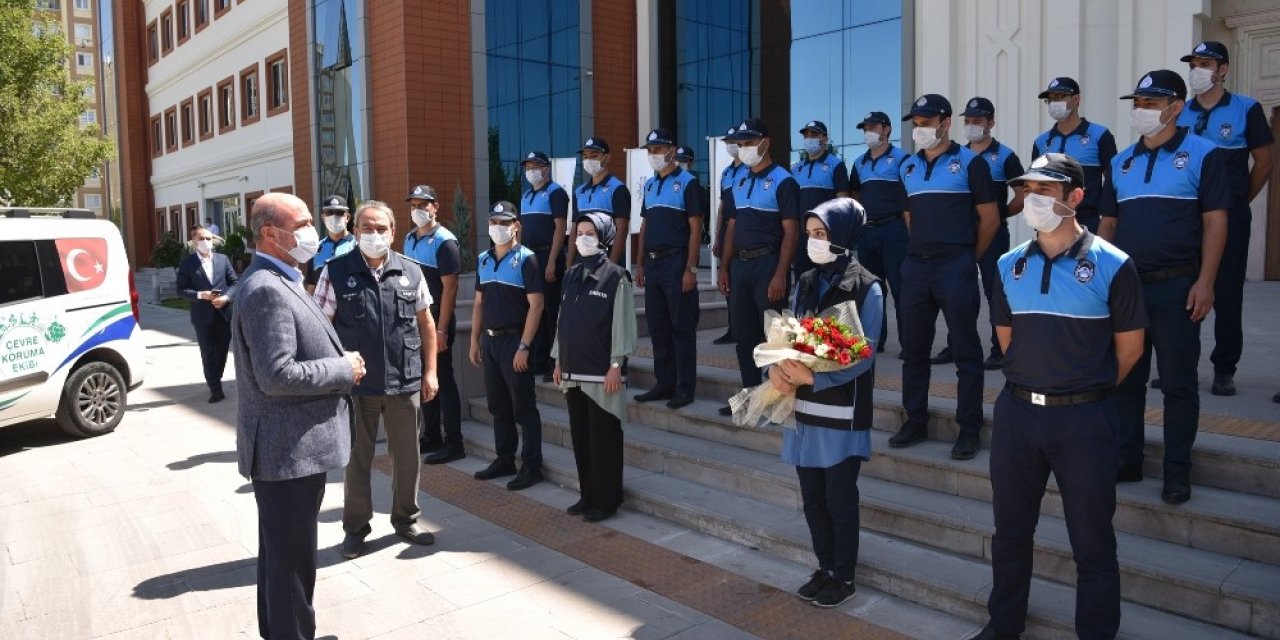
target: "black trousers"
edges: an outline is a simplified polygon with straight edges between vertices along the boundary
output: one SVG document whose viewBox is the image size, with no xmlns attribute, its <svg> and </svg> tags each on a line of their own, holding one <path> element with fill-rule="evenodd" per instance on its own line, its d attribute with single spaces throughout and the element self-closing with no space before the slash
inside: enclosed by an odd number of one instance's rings
<svg viewBox="0 0 1280 640">
<path fill-rule="evenodd" d="M 854 581 L 858 556 L 860 528 L 858 477 L 862 460 L 852 456 L 829 468 L 807 467 L 796 467 L 799 479 L 804 513 L 810 532 L 814 551 L 821 569 L 829 572 L 833 577 L 845 581 Z"/>
<path fill-rule="evenodd" d="M 435 398 L 421 404 L 422 428 L 422 444 L 433 445 L 442 442 L 447 446 L 462 447 L 460 393 L 453 365 L 453 350 L 456 334 L 456 315 L 446 330 L 447 350 L 437 353 L 437 374 L 439 382 L 439 390 Z"/>
<path fill-rule="evenodd" d="M 583 503 L 587 508 L 610 512 L 615 511 L 622 503 L 623 435 L 621 423 L 618 418 L 602 408 L 578 388 L 569 388 L 566 394 L 573 448 L 580 484 L 580 492 Z"/>
<path fill-rule="evenodd" d="M 565 256 L 563 250 L 556 260 L 555 283 L 544 282 L 544 308 L 535 337 L 531 345 L 530 370 L 538 374 L 551 371 L 555 366 L 549 354 L 556 335 L 556 328 L 562 296 L 562 281 L 565 272 L 564 263 Z M 550 257 L 550 250 L 535 253 L 540 267 L 540 273 L 544 273 Z"/>
<path fill-rule="evenodd" d="M 993 587 L 987 603 L 992 625 L 998 634 L 1018 634 L 1024 629 L 1033 565 L 1033 538 L 1048 477 L 1053 472 L 1061 495 L 1064 515 L 1077 571 L 1075 627 L 1080 639 L 1114 639 L 1120 622 L 1120 582 L 1113 522 L 1116 501 L 1115 462 L 1119 445 L 1119 417 L 1113 398 L 1075 406 L 1041 407 L 1012 396 L 1006 388 L 997 399 L 994 410 L 990 462 L 995 532 L 992 542 Z"/>
<path fill-rule="evenodd" d="M 541 418 L 536 403 L 534 374 L 530 357 L 530 368 L 522 372 L 515 372 L 513 362 L 520 341 L 521 335 L 493 336 L 484 335 L 481 339 L 482 362 L 488 410 L 492 417 L 495 434 L 495 445 L 498 460 L 514 462 L 519 441 L 518 424 L 524 440 L 520 453 L 523 465 L 532 469 L 540 469 L 542 460 Z"/>
<path fill-rule="evenodd" d="M 991 306 L 995 279 L 998 275 L 998 259 L 1010 249 L 1010 235 L 1007 222 L 1002 221 L 987 251 L 978 262 L 983 293 L 987 303 L 989 318 L 991 317 Z M 995 323 L 993 319 L 989 321 L 991 326 L 990 339 L 990 353 L 998 353 L 1000 349 L 995 329 Z"/>
<path fill-rule="evenodd" d="M 1242 320 L 1243 288 L 1247 267 L 1252 215 L 1248 203 L 1233 206 L 1228 212 L 1228 232 L 1226 244 L 1215 283 L 1214 323 L 1215 343 L 1211 356 L 1215 373 L 1234 375 L 1243 351 L 1243 333 Z"/>
<path fill-rule="evenodd" d="M 274 640 L 311 639 L 315 637 L 315 613 L 312 605 L 316 578 L 318 514 L 325 489 L 326 474 L 322 473 L 284 481 L 266 481 L 254 479 L 252 483 L 258 508 L 259 547 L 257 573 L 257 607 L 260 636 Z"/>
<path fill-rule="evenodd" d="M 231 338 L 230 321 L 220 314 L 215 314 L 215 320 L 208 324 L 193 324 L 200 351 L 204 377 L 211 392 L 222 392 L 222 379 L 225 368 Z"/>
<path fill-rule="evenodd" d="M 700 313 L 697 288 L 687 293 L 682 291 L 682 281 L 685 273 L 686 255 L 682 252 L 647 261 L 645 268 L 645 291 L 646 319 L 653 347 L 654 369 L 657 389 L 673 390 L 680 396 L 694 396 L 696 384 L 697 329 Z"/>
</svg>

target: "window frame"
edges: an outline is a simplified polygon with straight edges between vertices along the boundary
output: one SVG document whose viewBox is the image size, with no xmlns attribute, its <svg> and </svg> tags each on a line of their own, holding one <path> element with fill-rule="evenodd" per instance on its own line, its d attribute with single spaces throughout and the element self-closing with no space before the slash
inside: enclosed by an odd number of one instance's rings
<svg viewBox="0 0 1280 640">
<path fill-rule="evenodd" d="M 275 187 L 271 189 L 271 193 L 281 193 L 292 194 L 294 193 L 292 185 L 287 185 L 285 186 Z"/>
<path fill-rule="evenodd" d="M 216 20 L 222 17 L 231 10 L 234 4 L 231 0 L 212 0 L 213 4 L 213 19 Z M 219 10 L 218 3 L 224 1 L 225 1 L 225 6 Z"/>
<path fill-rule="evenodd" d="M 265 60 L 265 68 L 267 72 L 266 83 L 268 96 L 266 114 L 268 118 L 290 110 L 288 49 L 284 48 L 269 56 Z M 282 72 L 280 81 L 283 86 L 277 88 L 273 68 L 276 63 L 280 63 Z M 279 89 L 282 101 L 279 105 L 273 104 L 277 89 Z"/>
<path fill-rule="evenodd" d="M 209 11 L 209 0 L 192 0 L 192 7 L 193 35 L 198 33 L 209 26 L 211 19 Z M 200 15 L 202 12 L 205 20 L 201 21 Z"/>
<path fill-rule="evenodd" d="M 260 64 L 256 62 L 239 71 L 239 89 L 240 125 L 244 126 L 258 122 L 262 118 L 261 103 Z M 253 95 L 249 95 L 250 80 L 252 83 Z M 249 113 L 251 107 L 253 114 Z"/>
<path fill-rule="evenodd" d="M 213 91 L 211 87 L 206 87 L 197 94 L 196 98 L 195 125 L 198 141 L 205 141 L 213 138 L 215 134 L 217 121 L 216 110 L 213 99 Z M 202 129 L 204 120 L 203 115 L 207 115 L 209 126 L 207 131 Z M 207 110 L 202 112 L 206 105 L 205 98 L 208 99 L 207 106 Z"/>
<path fill-rule="evenodd" d="M 164 154 L 164 148 L 163 127 L 162 114 L 157 113 L 151 116 L 150 120 L 149 133 L 151 140 L 151 156 L 153 159 L 162 157 Z"/>
<path fill-rule="evenodd" d="M 196 110 L 193 98 L 189 97 L 181 102 L 179 106 L 179 125 L 181 137 L 181 144 L 184 149 L 196 143 L 197 133 Z"/>
<path fill-rule="evenodd" d="M 174 51 L 173 14 L 173 7 L 169 6 L 160 13 L 159 21 L 161 52 L 162 57 L 166 56 Z"/>
<path fill-rule="evenodd" d="M 179 139 L 180 133 L 178 130 L 177 106 L 173 105 L 163 111 L 165 153 L 171 153 L 176 152 L 179 148 Z"/>
<path fill-rule="evenodd" d="M 192 36 L 191 23 L 191 0 L 178 0 L 175 5 L 174 16 L 176 28 L 176 45 L 180 46 L 189 40 Z"/>
<path fill-rule="evenodd" d="M 216 84 L 214 94 L 216 102 L 217 126 L 217 133 L 221 135 L 234 130 L 237 125 L 237 117 L 238 104 L 236 100 L 236 76 L 228 76 Z M 229 115 L 228 111 L 227 100 L 224 100 L 224 91 L 227 87 L 231 90 Z"/>
<path fill-rule="evenodd" d="M 18 248 L 19 243 L 30 248 L 31 264 L 22 266 L 31 270 L 34 288 L 24 293 L 37 293 L 6 300 L 0 297 L 0 309 L 12 305 L 26 303 L 51 297 L 45 292 L 45 271 L 42 267 L 41 260 L 41 251 L 38 245 L 41 241 L 28 239 L 5 239 L 0 241 L 0 246 L 4 246 L 4 254 L 8 259 L 15 260 L 17 256 L 26 257 Z M 6 278 L 7 282 L 12 282 L 12 278 Z M 19 265 L 3 265 L 6 267 Z M 63 287 L 65 293 L 65 281 Z"/>
<path fill-rule="evenodd" d="M 153 65 L 158 62 L 161 56 L 160 51 L 160 44 L 158 28 L 158 20 L 153 20 L 147 24 L 147 44 L 148 66 Z"/>
</svg>

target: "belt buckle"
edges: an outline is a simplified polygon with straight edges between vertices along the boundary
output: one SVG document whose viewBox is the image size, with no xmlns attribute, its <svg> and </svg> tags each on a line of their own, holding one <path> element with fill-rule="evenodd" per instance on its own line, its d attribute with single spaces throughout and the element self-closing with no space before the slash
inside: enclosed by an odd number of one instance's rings
<svg viewBox="0 0 1280 640">
<path fill-rule="evenodd" d="M 658 252 L 654 251 L 649 251 L 651 252 L 647 252 L 647 257 L 652 260 L 657 259 L 658 255 L 657 256 Z"/>
<path fill-rule="evenodd" d="M 1046 406 L 1046 399 L 1044 394 L 1032 392 L 1031 395 L 1031 402 L 1036 405 L 1042 406 Z"/>
</svg>

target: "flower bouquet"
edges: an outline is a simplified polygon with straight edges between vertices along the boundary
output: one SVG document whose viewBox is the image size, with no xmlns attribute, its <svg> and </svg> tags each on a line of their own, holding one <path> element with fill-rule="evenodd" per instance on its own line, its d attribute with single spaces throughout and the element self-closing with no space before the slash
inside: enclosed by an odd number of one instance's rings
<svg viewBox="0 0 1280 640">
<path fill-rule="evenodd" d="M 854 302 L 845 302 L 829 308 L 811 317 L 796 318 L 791 311 L 765 311 L 766 341 L 754 348 L 753 356 L 756 366 L 764 367 L 786 360 L 797 360 L 817 373 L 827 373 L 842 370 L 871 357 L 874 351 L 864 334 Z M 793 425 L 795 395 L 778 391 L 768 381 L 758 386 L 742 390 L 729 400 L 735 425 L 755 425 L 762 418 L 774 424 Z"/>
</svg>

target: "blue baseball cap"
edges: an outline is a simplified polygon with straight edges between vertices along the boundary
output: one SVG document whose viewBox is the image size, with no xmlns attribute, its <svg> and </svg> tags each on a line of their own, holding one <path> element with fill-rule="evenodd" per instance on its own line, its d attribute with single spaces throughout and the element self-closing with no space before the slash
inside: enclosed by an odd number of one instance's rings
<svg viewBox="0 0 1280 640">
<path fill-rule="evenodd" d="M 915 116 L 931 117 L 936 116 L 948 117 L 952 115 L 952 108 L 950 103 L 944 96 L 937 94 L 924 94 L 916 100 L 909 112 L 902 118 L 903 122 L 909 120 Z"/>
<path fill-rule="evenodd" d="M 1223 43 L 1215 41 L 1203 41 L 1196 46 L 1191 53 L 1180 58 L 1181 62 L 1189 62 L 1194 58 L 1205 58 L 1214 59 L 1224 63 L 1230 63 L 1228 50 Z"/>
<path fill-rule="evenodd" d="M 1185 100 L 1187 93 L 1186 85 L 1180 74 L 1170 70 L 1161 69 L 1149 72 L 1142 77 L 1132 93 L 1121 97 L 1120 99 L 1133 99 L 1141 97 L 1158 98 L 1175 98 L 1179 100 Z"/>
<path fill-rule="evenodd" d="M 550 162 L 549 158 L 546 153 L 539 151 L 531 151 L 522 159 L 522 164 L 533 162 L 549 166 Z"/>
<path fill-rule="evenodd" d="M 974 97 L 967 102 L 965 111 L 961 115 L 965 117 L 994 117 L 995 111 L 993 103 L 988 99 L 984 97 Z"/>
<path fill-rule="evenodd" d="M 646 137 L 641 146 L 653 146 L 662 145 L 671 146 L 675 145 L 674 135 L 667 129 L 659 128 L 651 131 Z"/>
</svg>

